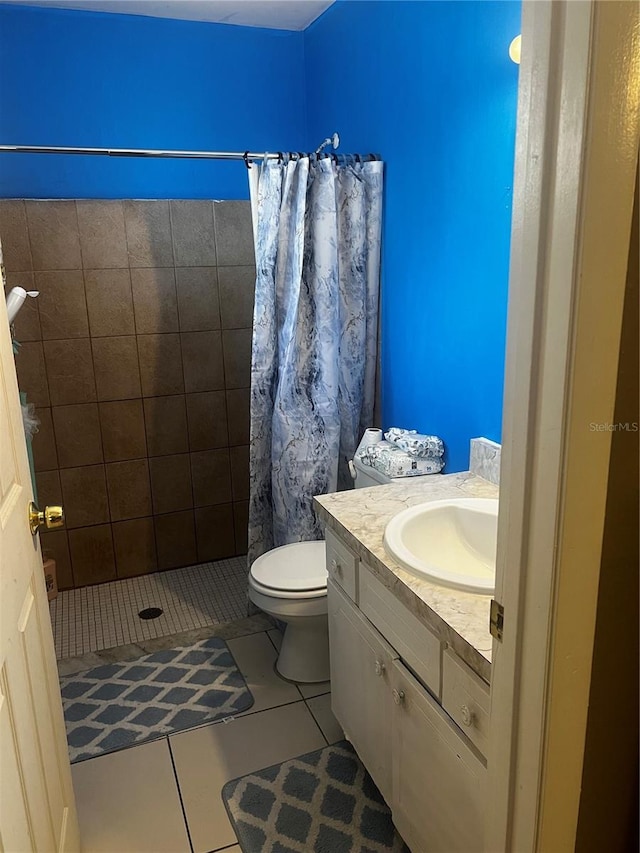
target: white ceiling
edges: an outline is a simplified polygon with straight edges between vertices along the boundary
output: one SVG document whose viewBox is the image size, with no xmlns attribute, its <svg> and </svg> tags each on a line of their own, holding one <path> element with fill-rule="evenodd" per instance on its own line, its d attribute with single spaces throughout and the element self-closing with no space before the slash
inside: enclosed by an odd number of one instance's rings
<svg viewBox="0 0 640 853">
<path fill-rule="evenodd" d="M 93 11 L 178 19 L 290 30 L 304 30 L 332 4 L 335 0 L 0 0 L 0 2 L 43 7 Z"/>
</svg>

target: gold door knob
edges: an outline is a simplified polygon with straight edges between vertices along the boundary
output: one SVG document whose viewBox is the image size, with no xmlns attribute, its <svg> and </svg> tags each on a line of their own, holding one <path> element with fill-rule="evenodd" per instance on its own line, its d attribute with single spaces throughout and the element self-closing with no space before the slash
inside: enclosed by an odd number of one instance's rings
<svg viewBox="0 0 640 853">
<path fill-rule="evenodd" d="M 29 508 L 29 524 L 32 535 L 36 534 L 42 525 L 47 530 L 56 530 L 64 527 L 64 512 L 61 506 L 50 506 L 45 507 L 44 511 L 40 511 L 34 503 L 30 501 Z"/>
</svg>

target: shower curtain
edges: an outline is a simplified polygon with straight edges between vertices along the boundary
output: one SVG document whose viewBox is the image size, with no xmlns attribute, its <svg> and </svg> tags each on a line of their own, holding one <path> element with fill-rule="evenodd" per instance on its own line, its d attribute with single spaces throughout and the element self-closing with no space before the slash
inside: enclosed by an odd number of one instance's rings
<svg viewBox="0 0 640 853">
<path fill-rule="evenodd" d="M 252 350 L 249 525 L 249 563 L 269 549 L 292 542 L 319 539 L 322 534 L 312 507 L 312 497 L 351 485 L 348 466 L 363 430 L 372 424 L 376 365 L 383 174 L 382 161 L 341 165 L 328 158 L 305 157 L 288 161 L 265 160 L 261 170 L 253 163 L 249 175 L 256 247 L 256 287 Z"/>
</svg>

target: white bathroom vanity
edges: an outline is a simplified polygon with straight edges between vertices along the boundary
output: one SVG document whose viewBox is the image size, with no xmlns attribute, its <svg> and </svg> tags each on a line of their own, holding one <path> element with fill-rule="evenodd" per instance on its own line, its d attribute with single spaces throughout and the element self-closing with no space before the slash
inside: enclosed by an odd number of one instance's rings
<svg viewBox="0 0 640 853">
<path fill-rule="evenodd" d="M 490 702 L 489 691 L 492 638 L 489 632 L 490 598 L 436 585 L 409 573 L 390 557 L 383 546 L 384 530 L 391 517 L 417 503 L 455 498 L 496 498 L 498 487 L 471 473 L 461 473 L 318 497 L 315 508 L 326 525 L 330 651 L 333 711 L 392 811 L 394 823 L 414 853 L 470 853 L 483 850 L 483 819 L 486 790 L 486 757 Z"/>
</svg>

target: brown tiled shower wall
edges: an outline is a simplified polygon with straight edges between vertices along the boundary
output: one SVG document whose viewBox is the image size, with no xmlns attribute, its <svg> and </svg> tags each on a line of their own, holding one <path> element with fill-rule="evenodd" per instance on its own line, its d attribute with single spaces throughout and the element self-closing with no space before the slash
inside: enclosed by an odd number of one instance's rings
<svg viewBox="0 0 640 853">
<path fill-rule="evenodd" d="M 246 553 L 250 359 L 255 270 L 249 202 L 231 201 L 54 201 L 8 200 L 0 201 L 0 228 L 8 285 L 40 290 L 38 299 L 28 300 L 16 321 L 16 339 L 22 343 L 16 358 L 19 387 L 35 406 L 42 426 L 32 442 L 39 504 L 64 504 L 67 529 L 42 535 L 42 547 L 56 557 L 60 587 L 69 588 Z"/>
</svg>

